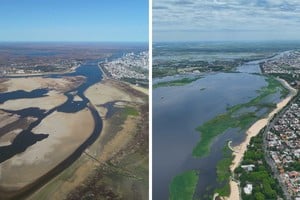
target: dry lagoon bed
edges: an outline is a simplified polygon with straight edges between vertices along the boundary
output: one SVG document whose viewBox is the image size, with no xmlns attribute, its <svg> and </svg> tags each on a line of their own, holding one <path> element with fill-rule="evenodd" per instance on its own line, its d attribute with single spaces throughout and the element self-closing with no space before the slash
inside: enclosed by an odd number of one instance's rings
<svg viewBox="0 0 300 200">
<path fill-rule="evenodd" d="M 92 106 L 96 108 L 103 120 L 103 126 L 101 134 L 98 138 L 73 164 L 34 193 L 27 199 L 75 199 L 79 196 L 84 195 L 85 190 L 96 193 L 102 197 L 148 199 L 148 101 L 147 90 L 121 82 L 107 79 L 90 87 L 84 94 L 90 99 Z M 33 182 L 62 161 L 90 136 L 94 127 L 94 122 L 91 112 L 87 109 L 74 113 L 64 113 L 55 111 L 42 120 L 40 124 L 31 131 L 35 134 L 49 134 L 48 138 L 38 142 L 28 148 L 22 153 L 16 155 L 0 164 L 0 188 L 4 191 L 16 191 Z M 34 106 L 47 111 L 65 102 L 68 98 L 62 93 L 79 86 L 85 79 L 81 77 L 72 77 L 56 79 L 36 77 L 29 78 L 17 78 L 0 80 L 1 92 L 9 92 L 17 90 L 31 91 L 35 89 L 45 88 L 50 89 L 46 96 L 42 98 L 10 100 L 0 104 L 0 146 L 9 145 L 19 133 L 37 119 L 32 117 L 22 118 L 18 115 L 5 112 L 1 109 L 18 110 Z M 111 117 L 105 118 L 108 111 L 107 103 L 113 103 L 113 109 L 117 109 Z M 123 115 L 127 107 L 137 111 L 139 115 Z M 95 178 L 100 181 L 96 183 L 100 188 L 87 187 Z M 75 94 L 75 102 L 82 99 Z"/>
</svg>

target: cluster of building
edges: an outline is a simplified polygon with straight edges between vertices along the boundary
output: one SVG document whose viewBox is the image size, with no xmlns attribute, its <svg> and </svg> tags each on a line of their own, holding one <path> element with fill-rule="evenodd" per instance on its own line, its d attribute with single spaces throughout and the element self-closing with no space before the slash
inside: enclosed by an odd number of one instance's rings
<svg viewBox="0 0 300 200">
<path fill-rule="evenodd" d="M 272 159 L 274 165 L 278 170 L 281 181 L 285 185 L 288 192 L 293 199 L 300 196 L 300 173 L 291 167 L 291 164 L 294 163 L 300 162 L 300 99 L 290 105 L 287 109 L 266 135 L 267 151 Z"/>
<path fill-rule="evenodd" d="M 269 74 L 293 74 L 295 75 L 300 74 L 300 52 L 298 51 L 290 51 L 283 53 L 284 54 L 278 56 L 278 58 L 269 60 L 261 64 L 261 67 L 264 73 Z"/>
<path fill-rule="evenodd" d="M 128 53 L 121 57 L 112 61 L 103 63 L 100 65 L 106 70 L 104 71 L 108 72 L 111 77 L 117 79 L 127 78 L 140 79 L 148 79 L 148 52 L 143 51 L 145 52 L 135 53 Z"/>
<path fill-rule="evenodd" d="M 2 76 L 14 74 L 37 74 L 47 72 L 58 72 L 70 70 L 75 70 L 81 63 L 82 62 L 72 59 L 47 59 L 43 58 L 43 59 L 26 60 L 12 63 L 10 64 L 8 63 L 4 65 L 0 65 L 0 76 Z"/>
</svg>

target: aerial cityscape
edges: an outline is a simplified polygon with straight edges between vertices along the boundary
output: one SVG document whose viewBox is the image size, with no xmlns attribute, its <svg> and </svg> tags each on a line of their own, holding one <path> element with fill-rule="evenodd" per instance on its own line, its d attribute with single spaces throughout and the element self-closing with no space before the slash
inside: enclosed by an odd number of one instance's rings
<svg viewBox="0 0 300 200">
<path fill-rule="evenodd" d="M 126 2 L 112 1 L 108 2 L 90 1 L 89 4 L 78 1 L 42 1 L 31 0 L 24 2 L 16 2 L 6 1 L 1 3 L 0 12 L 0 22 L 5 26 L 0 33 L 0 199 L 28 199 L 32 200 L 75 199 L 149 199 L 149 101 L 148 88 L 149 76 L 148 21 L 148 1 Z M 140 31 L 136 31 L 135 26 L 128 27 L 133 21 Z"/>
<path fill-rule="evenodd" d="M 257 0 L 253 1 L 237 0 L 112 0 L 108 1 L 34 0 L 21 1 L 3 0 L 0 7 L 0 22 L 2 26 L 0 33 L 0 200 L 190 200 L 300 200 L 300 11 L 300 2 L 293 0 Z"/>
<path fill-rule="evenodd" d="M 241 1 L 237 0 L 227 1 L 183 1 L 153 0 L 153 54 L 152 63 L 153 91 L 152 95 L 153 113 L 153 169 L 153 199 L 165 199 L 180 200 L 184 199 L 219 200 L 231 200 L 300 199 L 299 136 L 299 74 L 300 64 L 298 27 L 298 21 L 300 5 L 297 1 L 261 1 Z"/>
<path fill-rule="evenodd" d="M 294 192 L 299 186 L 296 177 L 292 184 L 276 178 L 275 173 L 269 164 L 268 154 L 275 155 L 262 145 L 260 149 L 256 146 L 254 155 L 247 152 L 251 149 L 248 145 L 252 137 L 258 137 L 259 132 L 272 120 L 272 125 L 279 116 L 285 106 L 289 106 L 291 99 L 296 98 L 299 80 L 297 74 L 298 68 L 297 60 L 298 50 L 292 50 L 300 44 L 281 43 L 280 45 L 269 45 L 272 43 L 261 43 L 255 47 L 250 44 L 241 42 L 223 43 L 217 42 L 205 43 L 195 42 L 186 44 L 158 43 L 154 48 L 153 68 L 159 76 L 153 75 L 153 164 L 154 198 L 188 199 L 195 198 L 208 199 L 224 197 L 231 199 L 256 199 L 256 193 L 266 199 L 282 197 L 283 189 L 275 190 L 276 182 L 284 182 L 289 185 L 293 185 Z M 173 52 L 181 52 L 179 57 L 175 54 L 172 59 L 185 59 L 183 55 L 194 56 L 193 60 L 180 60 L 181 65 L 173 66 L 168 59 Z M 255 187 L 259 180 L 256 173 L 274 174 L 274 176 L 268 176 L 269 183 L 260 183 L 266 187 L 259 188 Z M 219 63 L 231 63 L 230 67 L 220 68 L 217 64 L 216 69 L 205 70 L 214 66 L 200 65 L 209 62 L 217 58 Z M 294 113 L 288 123 L 295 131 L 299 122 L 298 115 Z M 288 143 L 294 147 L 293 151 L 282 151 L 294 155 L 294 151 L 298 152 L 297 133 L 292 136 L 294 142 Z M 232 57 L 231 51 L 236 51 L 235 48 L 242 45 L 245 47 L 235 54 L 244 56 Z M 187 71 L 191 63 L 199 63 L 197 71 Z M 280 129 L 279 133 L 287 137 L 291 134 L 289 129 Z M 289 162 L 299 163 L 298 158 L 290 155 Z M 268 46 L 267 50 L 257 51 L 257 46 Z M 165 67 L 171 70 L 174 75 L 165 75 Z M 264 188 L 274 188 L 267 193 Z M 226 53 L 219 52 L 219 49 L 226 49 Z M 297 197 L 299 193 L 294 193 L 291 198 Z M 273 138 L 276 142 L 280 142 L 278 138 Z M 202 52 L 200 57 L 195 52 Z M 280 148 L 285 147 L 281 141 Z M 210 49 L 209 53 L 205 52 L 208 47 Z M 175 98 L 179 92 L 181 97 Z M 261 134 L 261 142 L 265 134 Z M 290 172 L 296 173 L 290 167 Z M 185 49 L 181 46 L 190 46 Z M 157 59 L 154 55 L 159 55 Z"/>
</svg>

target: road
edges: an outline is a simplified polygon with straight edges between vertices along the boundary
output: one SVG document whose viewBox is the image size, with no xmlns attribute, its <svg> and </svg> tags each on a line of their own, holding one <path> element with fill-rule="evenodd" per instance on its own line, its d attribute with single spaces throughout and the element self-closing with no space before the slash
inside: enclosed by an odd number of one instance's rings
<svg viewBox="0 0 300 200">
<path fill-rule="evenodd" d="M 281 178 L 278 170 L 275 163 L 273 161 L 269 154 L 267 147 L 267 134 L 270 130 L 282 116 L 288 109 L 291 104 L 296 100 L 298 96 L 296 96 L 279 112 L 278 112 L 266 127 L 263 133 L 263 148 L 266 162 L 267 162 L 271 169 L 274 175 L 278 181 L 281 188 L 282 188 L 284 195 L 285 196 L 287 200 L 292 200 L 292 198 L 287 190 L 287 188 Z"/>
</svg>

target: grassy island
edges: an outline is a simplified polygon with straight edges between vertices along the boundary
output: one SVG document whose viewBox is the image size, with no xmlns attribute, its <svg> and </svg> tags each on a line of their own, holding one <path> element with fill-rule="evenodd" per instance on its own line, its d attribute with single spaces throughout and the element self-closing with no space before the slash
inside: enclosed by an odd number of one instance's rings
<svg viewBox="0 0 300 200">
<path fill-rule="evenodd" d="M 153 88 L 163 87 L 178 86 L 182 86 L 193 82 L 203 77 L 197 77 L 195 78 L 184 78 L 176 80 L 169 81 L 165 82 L 161 82 L 153 85 Z"/>
<path fill-rule="evenodd" d="M 174 177 L 171 183 L 169 188 L 170 196 L 170 200 L 189 200 L 193 199 L 194 192 L 198 181 L 198 172 L 195 170 L 190 170 L 192 171 L 188 171 Z"/>
<path fill-rule="evenodd" d="M 268 85 L 258 90 L 258 96 L 246 103 L 233 106 L 227 109 L 227 112 L 219 115 L 196 128 L 201 134 L 201 139 L 193 150 L 193 156 L 197 157 L 201 157 L 206 155 L 209 153 L 212 142 L 215 137 L 225 132 L 229 128 L 238 128 L 244 130 L 249 127 L 250 127 L 252 123 L 258 120 L 259 116 L 256 115 L 256 112 L 247 112 L 240 114 L 238 112 L 245 108 L 256 107 L 257 110 L 264 108 L 271 110 L 277 105 L 263 102 L 264 99 L 270 95 L 274 94 L 278 91 L 286 95 L 286 91 L 287 89 L 282 86 L 280 82 L 273 77 L 267 77 L 266 81 L 267 81 Z"/>
</svg>

